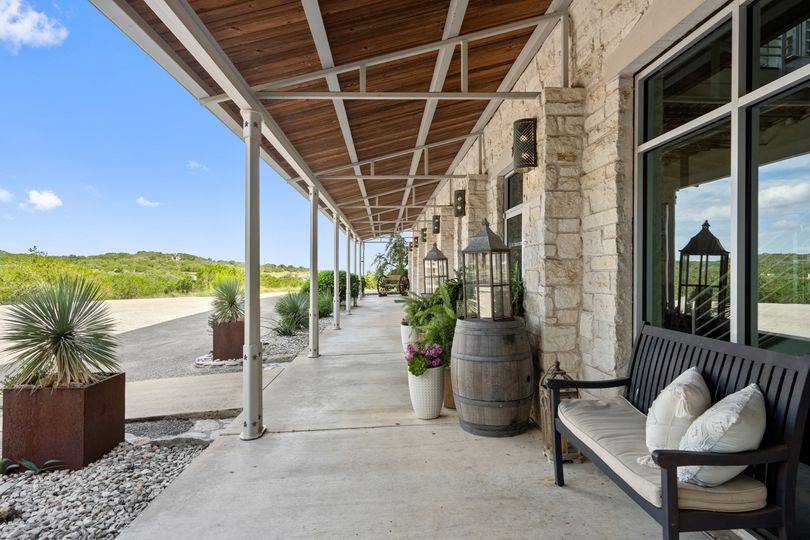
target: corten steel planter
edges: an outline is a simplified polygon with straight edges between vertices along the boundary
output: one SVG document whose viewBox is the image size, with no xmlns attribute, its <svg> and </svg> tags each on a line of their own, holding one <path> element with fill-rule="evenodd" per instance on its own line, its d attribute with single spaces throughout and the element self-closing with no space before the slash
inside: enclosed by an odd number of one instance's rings
<svg viewBox="0 0 810 540">
<path fill-rule="evenodd" d="M 27 459 L 39 465 L 51 459 L 59 460 L 65 467 L 75 470 L 80 469 L 103 456 L 124 440 L 125 398 L 125 373 L 117 373 L 93 385 L 71 388 L 55 388 L 33 389 L 23 386 L 3 389 L 3 457 L 13 460 Z"/>
<path fill-rule="evenodd" d="M 227 360 L 240 359 L 243 357 L 244 335 L 244 320 L 234 322 L 217 324 L 213 325 L 213 360 Z"/>
</svg>

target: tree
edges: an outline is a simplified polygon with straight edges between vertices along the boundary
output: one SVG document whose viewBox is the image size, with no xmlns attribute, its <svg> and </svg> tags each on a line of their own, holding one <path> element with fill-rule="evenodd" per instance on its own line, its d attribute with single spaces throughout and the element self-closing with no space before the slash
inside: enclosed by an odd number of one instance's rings
<svg viewBox="0 0 810 540">
<path fill-rule="evenodd" d="M 375 269 L 375 275 L 378 281 L 389 270 L 396 274 L 406 274 L 408 262 L 408 248 L 407 244 L 402 236 L 398 234 L 392 234 L 389 238 L 383 253 L 377 255 L 373 262 Z"/>
</svg>

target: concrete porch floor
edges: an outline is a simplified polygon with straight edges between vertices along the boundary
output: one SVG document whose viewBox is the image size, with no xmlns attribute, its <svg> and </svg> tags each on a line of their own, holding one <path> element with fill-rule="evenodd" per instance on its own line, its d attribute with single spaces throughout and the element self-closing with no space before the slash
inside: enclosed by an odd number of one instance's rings
<svg viewBox="0 0 810 540">
<path fill-rule="evenodd" d="M 555 488 L 552 469 L 541 453 L 541 435 L 536 429 L 515 438 L 493 439 L 471 436 L 460 429 L 454 412 L 446 410 L 437 421 L 421 421 L 412 416 L 399 334 L 400 305 L 391 298 L 366 297 L 350 316 L 341 316 L 342 330 L 325 332 L 321 338 L 321 358 L 298 357 L 264 391 L 264 417 L 269 432 L 259 440 L 245 443 L 238 438 L 240 419 L 204 452 L 125 530 L 121 538 L 288 538 L 292 537 L 505 538 L 661 538 L 660 527 L 591 464 L 566 466 L 566 488 Z M 685 535 L 681 538 L 703 538 L 699 535 Z"/>
</svg>

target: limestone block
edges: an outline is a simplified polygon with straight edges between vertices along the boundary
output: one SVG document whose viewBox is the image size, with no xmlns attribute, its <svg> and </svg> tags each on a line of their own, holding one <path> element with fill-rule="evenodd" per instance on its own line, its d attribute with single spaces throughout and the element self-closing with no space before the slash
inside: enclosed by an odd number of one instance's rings
<svg viewBox="0 0 810 540">
<path fill-rule="evenodd" d="M 578 286 L 557 286 L 554 290 L 554 302 L 558 309 L 568 309 L 577 307 L 580 304 L 581 294 L 580 290 Z"/>
<path fill-rule="evenodd" d="M 544 326 L 541 333 L 541 347 L 543 352 L 547 352 L 570 351 L 576 348 L 577 342 L 577 330 L 575 326 L 561 326 L 556 325 L 552 326 Z"/>
</svg>

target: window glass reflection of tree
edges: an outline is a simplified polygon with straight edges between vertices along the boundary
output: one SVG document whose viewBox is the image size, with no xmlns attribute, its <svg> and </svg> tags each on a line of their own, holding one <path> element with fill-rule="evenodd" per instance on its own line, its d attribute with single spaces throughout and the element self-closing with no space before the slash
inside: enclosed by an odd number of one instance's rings
<svg viewBox="0 0 810 540">
<path fill-rule="evenodd" d="M 756 308 L 753 343 L 761 347 L 800 353 L 810 353 L 810 83 L 759 105 L 752 110 L 752 131 L 753 185 L 757 211 L 757 255 L 758 279 L 754 279 L 754 304 Z"/>
</svg>

